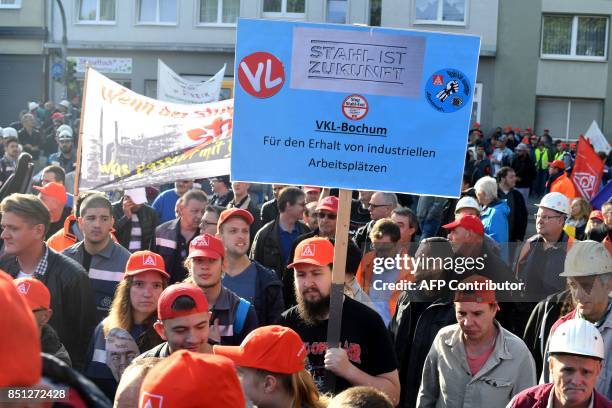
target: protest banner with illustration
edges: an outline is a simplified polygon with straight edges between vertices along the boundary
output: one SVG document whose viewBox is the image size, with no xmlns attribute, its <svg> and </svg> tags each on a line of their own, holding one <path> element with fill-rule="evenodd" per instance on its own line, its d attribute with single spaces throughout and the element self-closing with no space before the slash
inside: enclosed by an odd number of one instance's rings
<svg viewBox="0 0 612 408">
<path fill-rule="evenodd" d="M 213 102 L 219 100 L 222 82 L 225 75 L 226 65 L 206 82 L 197 82 L 184 79 L 177 74 L 161 60 L 158 58 L 157 93 L 157 100 L 162 101 L 185 104 L 197 104 Z"/>
<path fill-rule="evenodd" d="M 233 100 L 197 105 L 184 105 L 158 101 L 136 93 L 112 81 L 89 67 L 86 76 L 82 118 L 78 189 L 108 191 L 162 184 L 181 179 L 203 178 L 229 173 L 233 107 Z"/>
<path fill-rule="evenodd" d="M 444 196 L 459 196 L 481 39 L 475 36 L 380 28 L 239 19 L 237 32 L 234 136 L 236 141 L 232 155 L 232 180 L 399 192 Z"/>
</svg>

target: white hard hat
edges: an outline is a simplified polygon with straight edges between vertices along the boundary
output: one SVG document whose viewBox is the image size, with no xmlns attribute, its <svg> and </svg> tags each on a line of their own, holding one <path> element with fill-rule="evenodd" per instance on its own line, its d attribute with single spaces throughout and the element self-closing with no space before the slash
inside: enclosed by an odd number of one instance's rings
<svg viewBox="0 0 612 408">
<path fill-rule="evenodd" d="M 64 130 L 60 132 L 57 138 L 58 141 L 63 140 L 72 140 L 73 138 L 72 133 L 65 130 Z"/>
<path fill-rule="evenodd" d="M 28 110 L 30 111 L 34 109 L 37 109 L 39 107 L 38 103 L 34 102 L 29 102 L 28 105 Z"/>
<path fill-rule="evenodd" d="M 62 132 L 67 131 L 72 137 L 73 133 L 73 129 L 70 126 L 66 124 L 62 124 L 57 128 L 56 132 L 58 135 Z"/>
<path fill-rule="evenodd" d="M 18 137 L 18 133 L 16 129 L 11 127 L 8 127 L 3 129 L 3 137 L 6 138 L 11 136 L 15 137 Z"/>
<path fill-rule="evenodd" d="M 564 265 L 564 271 L 558 276 L 567 277 L 579 277 L 599 275 L 608 273 L 612 273 L 612 257 L 607 249 L 602 243 L 590 240 L 584 241 L 575 241 L 567 253 Z"/>
<path fill-rule="evenodd" d="M 579 318 L 575 318 L 567 321 L 558 326 L 554 333 L 550 337 L 549 347 L 548 351 L 550 354 L 561 353 L 571 354 L 601 359 L 605 359 L 604 344 L 602 336 L 598 329 L 590 322 L 584 319 Z"/>
<path fill-rule="evenodd" d="M 63 106 L 67 108 L 71 107 L 70 106 L 70 102 L 67 100 L 61 100 L 63 101 L 59 102 L 59 105 Z"/>
<path fill-rule="evenodd" d="M 463 196 L 457 203 L 455 210 L 456 215 L 458 211 L 463 208 L 471 208 L 475 209 L 480 212 L 481 211 L 481 207 L 477 200 L 474 198 L 470 196 Z"/>
<path fill-rule="evenodd" d="M 564 195 L 558 192 L 552 192 L 543 196 L 539 204 L 534 204 L 537 206 L 546 208 L 563 213 L 567 215 L 571 214 L 569 199 Z"/>
</svg>

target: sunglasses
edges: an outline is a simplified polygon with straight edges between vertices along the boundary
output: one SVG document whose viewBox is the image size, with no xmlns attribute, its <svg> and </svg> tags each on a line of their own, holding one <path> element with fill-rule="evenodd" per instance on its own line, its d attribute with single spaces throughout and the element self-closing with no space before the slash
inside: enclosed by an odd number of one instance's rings
<svg viewBox="0 0 612 408">
<path fill-rule="evenodd" d="M 326 218 L 331 220 L 335 220 L 337 217 L 337 215 L 336 214 L 328 213 L 320 213 L 316 214 L 312 214 L 315 216 L 320 219 L 324 219 Z"/>
<path fill-rule="evenodd" d="M 369 203 L 368 206 L 368 208 L 372 208 L 374 209 L 376 208 L 388 206 L 388 204 L 380 204 L 380 205 Z"/>
</svg>

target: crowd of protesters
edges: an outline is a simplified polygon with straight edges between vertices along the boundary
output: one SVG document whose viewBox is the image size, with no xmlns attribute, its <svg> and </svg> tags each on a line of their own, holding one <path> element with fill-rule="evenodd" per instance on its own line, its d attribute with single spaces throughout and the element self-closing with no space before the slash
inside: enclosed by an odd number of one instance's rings
<svg viewBox="0 0 612 408">
<path fill-rule="evenodd" d="M 78 105 L 64 100 L 57 105 L 30 103 L 17 122 L 4 128 L 4 155 L 0 162 L 0 181 L 7 180 L 21 151 L 29 152 L 42 169 L 34 177 L 31 194 L 11 194 L 0 202 L 2 254 L 0 258 L 0 322 L 4 325 L 0 387 L 67 388 L 71 406 L 168 407 L 359 407 L 612 407 L 612 199 L 594 212 L 567 177 L 575 159 L 576 145 L 554 140 L 547 130 L 539 137 L 529 129 L 499 128 L 486 138 L 477 123 L 470 132 L 460 199 L 455 199 L 355 190 L 351 204 L 339 348 L 327 347 L 334 250 L 339 203 L 337 191 L 310 186 L 257 186 L 231 181 L 227 174 L 209 179 L 176 180 L 173 185 L 131 189 L 111 194 L 87 190 L 72 197 L 78 129 Z M 522 290 L 490 289 L 490 284 L 515 283 Z M 535 217 L 536 235 L 526 237 L 530 217 Z M 401 264 L 384 262 L 391 259 L 412 260 Z"/>
</svg>

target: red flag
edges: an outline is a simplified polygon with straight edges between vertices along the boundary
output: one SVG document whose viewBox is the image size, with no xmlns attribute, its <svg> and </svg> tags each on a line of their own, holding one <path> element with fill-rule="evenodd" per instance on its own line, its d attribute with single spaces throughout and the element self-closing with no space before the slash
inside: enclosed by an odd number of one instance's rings
<svg viewBox="0 0 612 408">
<path fill-rule="evenodd" d="M 580 136 L 577 149 L 577 153 L 574 166 L 572 171 L 571 178 L 576 188 L 586 200 L 590 200 L 596 194 L 601 183 L 604 167 L 603 163 L 588 141 L 581 135 Z"/>
</svg>

